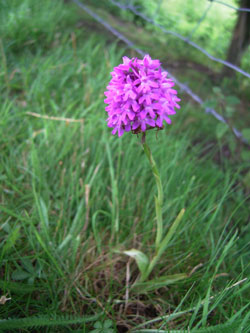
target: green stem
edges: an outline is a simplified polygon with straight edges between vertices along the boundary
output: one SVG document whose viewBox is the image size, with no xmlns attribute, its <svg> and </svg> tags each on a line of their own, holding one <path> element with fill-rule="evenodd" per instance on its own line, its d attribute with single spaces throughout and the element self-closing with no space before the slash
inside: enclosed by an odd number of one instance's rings
<svg viewBox="0 0 250 333">
<path fill-rule="evenodd" d="M 143 145 L 144 151 L 148 159 L 151 166 L 152 171 L 155 178 L 156 183 L 158 192 L 158 196 L 156 197 L 155 195 L 155 208 L 156 212 L 157 228 L 156 239 L 155 243 L 156 247 L 156 251 L 159 247 L 161 242 L 163 230 L 162 215 L 163 195 L 162 183 L 161 182 L 160 175 L 150 149 L 148 145 L 144 142 Z"/>
</svg>

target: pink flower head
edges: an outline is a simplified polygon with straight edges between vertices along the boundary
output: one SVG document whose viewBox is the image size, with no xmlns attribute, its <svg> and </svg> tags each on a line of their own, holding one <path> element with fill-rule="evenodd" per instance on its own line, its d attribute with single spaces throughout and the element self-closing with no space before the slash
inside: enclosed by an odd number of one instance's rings
<svg viewBox="0 0 250 333">
<path fill-rule="evenodd" d="M 163 129 L 163 121 L 169 124 L 171 123 L 169 116 L 175 114 L 175 108 L 181 108 L 177 103 L 181 100 L 177 97 L 177 91 L 173 89 L 174 83 L 171 79 L 167 78 L 167 72 L 162 72 L 159 60 L 152 60 L 148 54 L 141 60 L 134 58 L 130 59 L 127 57 L 123 57 L 123 63 L 118 66 L 111 72 L 112 78 L 105 93 L 106 98 L 104 102 L 109 105 L 105 108 L 108 114 L 107 122 L 109 127 L 113 128 L 112 134 L 118 133 L 119 137 L 123 135 L 124 131 L 131 131 L 135 133 L 145 132 L 148 129 L 154 128 Z"/>
</svg>

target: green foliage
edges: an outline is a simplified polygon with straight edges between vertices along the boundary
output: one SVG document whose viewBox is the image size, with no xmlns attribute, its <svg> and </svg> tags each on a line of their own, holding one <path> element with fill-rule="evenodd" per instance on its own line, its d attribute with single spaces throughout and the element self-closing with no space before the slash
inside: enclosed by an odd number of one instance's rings
<svg viewBox="0 0 250 333">
<path fill-rule="evenodd" d="M 100 315 L 99 313 L 98 315 L 88 316 L 76 317 L 63 315 L 59 316 L 60 315 L 54 316 L 56 315 L 45 316 L 29 317 L 25 318 L 13 319 L 10 318 L 5 320 L 0 320 L 0 330 L 13 329 L 34 328 L 48 326 L 46 327 L 53 326 L 57 326 L 61 325 L 65 326 L 69 325 L 78 324 L 95 321 Z"/>
<path fill-rule="evenodd" d="M 138 275 L 137 265 L 121 253 L 130 248 L 145 249 L 150 260 L 154 257 L 152 238 L 155 232 L 154 209 L 154 181 L 136 136 L 127 135 L 120 139 L 112 137 L 105 121 L 103 94 L 113 67 L 119 64 L 123 55 L 134 55 L 111 41 L 102 29 L 88 30 L 93 23 L 71 5 L 62 1 L 43 1 L 43 5 L 31 0 L 17 1 L 1 1 L 0 86 L 0 149 L 0 263 L 0 295 L 11 299 L 0 305 L 0 330 L 23 329 L 41 332 L 40 326 L 47 331 L 69 332 L 69 329 L 90 331 L 102 312 L 102 325 L 93 329 L 103 329 L 106 318 L 112 318 L 113 323 L 125 321 L 132 328 L 137 324 L 133 321 L 139 310 L 140 321 L 155 320 L 150 324 L 152 329 L 166 329 L 168 324 L 177 330 L 187 327 L 201 329 L 204 321 L 211 327 L 242 318 L 247 328 L 247 292 L 249 283 L 243 279 L 247 276 L 249 251 L 247 247 L 249 231 L 246 221 L 249 215 L 246 192 L 242 184 L 248 183 L 248 177 L 242 170 L 241 161 L 236 158 L 233 165 L 225 161 L 218 162 L 218 149 L 215 129 L 217 122 L 189 103 L 182 94 L 182 110 L 173 118 L 173 124 L 157 135 L 150 133 L 148 140 L 161 175 L 165 200 L 162 207 L 164 236 L 166 235 L 181 208 L 187 207 L 181 223 L 151 272 L 151 280 L 160 284 L 160 292 L 147 285 L 147 291 L 142 297 L 131 288 Z M 52 117 L 73 119 L 77 121 L 56 120 Z M 117 238 L 111 236 L 113 230 L 119 230 Z M 230 102 L 234 108 L 237 100 L 232 97 Z M 225 133 L 221 139 L 226 141 L 229 137 Z M 106 330 L 116 330 L 110 324 Z M 166 280 L 157 280 L 161 275 Z M 28 8 L 32 14 L 27 16 Z"/>
<path fill-rule="evenodd" d="M 189 278 L 188 277 L 188 275 L 184 273 L 179 273 L 181 274 L 176 274 L 165 276 L 161 276 L 158 278 L 144 282 L 141 282 L 137 283 L 133 286 L 133 290 L 135 290 L 138 294 L 145 293 L 159 289 L 175 283 L 181 280 Z"/>
<path fill-rule="evenodd" d="M 163 330 L 147 329 L 135 330 L 132 332 L 137 333 L 164 333 L 186 333 L 190 332 L 195 333 L 238 333 L 242 332 L 242 327 L 240 322 L 228 322 L 230 323 L 220 324 L 218 325 L 205 328 L 196 329 L 188 330 Z"/>
<path fill-rule="evenodd" d="M 44 273 L 43 272 L 43 268 L 39 262 L 37 261 L 35 265 L 33 265 L 32 261 L 28 258 L 23 258 L 22 260 L 21 258 L 22 267 L 19 267 L 15 270 L 13 272 L 11 276 L 12 280 L 17 281 L 25 280 L 28 279 L 28 283 L 31 284 L 33 284 L 36 278 L 44 278 L 46 277 Z"/>
<path fill-rule="evenodd" d="M 245 139 L 250 143 L 250 128 L 246 128 L 242 130 L 242 133 Z"/>
<path fill-rule="evenodd" d="M 159 8 L 159 1 L 155 0 L 149 1 L 137 0 L 133 0 L 129 2 L 140 12 L 149 18 L 154 20 L 159 24 L 166 29 L 180 34 L 185 37 L 189 38 L 210 53 L 222 59 L 226 59 L 226 53 L 231 39 L 232 33 L 237 17 L 236 11 L 215 2 L 212 4 L 206 1 L 188 0 L 184 4 L 182 0 L 174 0 L 162 1 Z M 140 21 L 145 23 L 142 25 L 151 31 L 156 31 L 158 35 L 162 35 L 162 37 L 168 45 L 168 49 L 172 48 L 176 50 L 176 56 L 193 59 L 203 64 L 205 59 L 199 52 L 190 47 L 183 45 L 183 41 L 179 41 L 174 37 L 161 33 L 159 29 L 148 23 L 139 17 Z M 113 14 L 118 15 L 124 19 L 134 22 L 136 15 L 128 10 L 119 10 L 115 5 L 110 8 L 109 0 L 105 0 L 102 5 L 110 11 L 117 11 Z M 245 70 L 249 72 L 249 52 L 246 52 L 242 60 L 242 65 Z M 229 0 L 227 4 L 237 6 L 233 0 Z M 199 22 L 205 12 L 207 13 L 200 25 Z M 216 63 L 210 64 L 216 68 Z M 189 49 L 188 56 L 186 51 L 187 47 Z"/>
<path fill-rule="evenodd" d="M 94 328 L 96 329 L 90 331 L 90 332 L 95 333 L 115 333 L 115 330 L 112 328 L 113 324 L 111 320 L 105 320 L 104 322 L 98 321 L 94 324 Z"/>
<path fill-rule="evenodd" d="M 230 131 L 232 136 L 226 139 L 229 140 L 229 147 L 233 155 L 236 148 L 235 140 L 232 129 L 234 121 L 235 121 L 238 113 L 239 113 L 239 109 L 240 101 L 238 97 L 234 95 L 230 95 L 226 96 L 223 93 L 222 88 L 215 86 L 213 89 L 214 95 L 213 99 L 206 101 L 205 106 L 208 107 L 213 108 L 219 111 L 224 118 L 226 119 L 227 123 L 217 123 L 215 131 L 218 141 L 222 142 L 223 139 Z M 242 135 L 245 141 L 246 145 L 242 145 L 241 153 L 241 157 L 243 161 L 249 161 L 250 159 L 249 151 L 250 137 L 250 128 L 243 128 Z"/>
</svg>

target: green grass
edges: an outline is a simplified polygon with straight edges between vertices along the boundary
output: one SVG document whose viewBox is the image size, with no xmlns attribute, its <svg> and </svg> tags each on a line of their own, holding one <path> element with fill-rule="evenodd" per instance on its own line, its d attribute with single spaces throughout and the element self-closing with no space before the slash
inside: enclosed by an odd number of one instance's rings
<svg viewBox="0 0 250 333">
<path fill-rule="evenodd" d="M 249 280 L 244 280 L 249 274 L 249 251 L 247 189 L 243 182 L 248 162 L 239 161 L 238 155 L 226 159 L 223 148 L 234 137 L 229 133 L 218 144 L 215 131 L 217 121 L 206 115 L 180 93 L 182 107 L 173 120 L 173 124 L 157 134 L 149 133 L 148 140 L 162 177 L 165 200 L 163 208 L 164 231 L 166 232 L 180 210 L 185 207 L 186 211 L 180 227 L 151 275 L 152 279 L 168 274 L 187 273 L 189 277 L 159 290 L 140 295 L 130 290 L 126 301 L 126 279 L 128 260 L 121 252 L 134 247 L 152 255 L 153 251 L 155 184 L 146 158 L 143 153 L 139 138 L 128 133 L 121 138 L 113 137 L 106 125 L 103 92 L 110 78 L 110 72 L 115 65 L 119 64 L 123 55 L 131 55 L 131 51 L 111 41 L 110 36 L 81 26 L 82 14 L 73 6 L 57 1 L 44 0 L 43 5 L 30 0 L 1 3 L 3 23 L 1 33 L 0 108 L 1 148 L 0 163 L 0 295 L 11 299 L 0 305 L 0 331 L 42 332 L 91 332 L 97 320 L 111 319 L 115 330 L 121 332 L 124 327 L 136 330 L 187 330 L 205 332 L 208 327 L 218 325 L 217 333 L 233 326 L 233 332 L 249 331 L 248 304 Z M 129 261 L 131 285 L 139 274 L 135 262 Z M 46 119 L 41 116 L 72 118 L 79 122 L 70 122 Z M 113 225 L 120 227 L 116 237 L 110 237 Z M 33 117 L 30 112 L 40 114 L 40 118 Z"/>
</svg>

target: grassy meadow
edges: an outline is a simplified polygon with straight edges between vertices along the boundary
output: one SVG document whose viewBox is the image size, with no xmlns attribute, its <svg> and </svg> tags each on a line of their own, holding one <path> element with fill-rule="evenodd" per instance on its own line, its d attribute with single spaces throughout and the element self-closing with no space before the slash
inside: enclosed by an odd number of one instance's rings
<svg viewBox="0 0 250 333">
<path fill-rule="evenodd" d="M 0 2 L 0 116 L 0 332 L 182 332 L 250 332 L 249 299 L 249 228 L 247 224 L 249 216 L 249 162 L 245 148 L 230 131 L 221 133 L 217 120 L 207 114 L 180 91 L 181 109 L 172 117 L 173 123 L 157 133 L 150 131 L 147 138 L 161 175 L 164 193 L 163 218 L 164 232 L 168 231 L 176 216 L 182 208 L 186 209 L 183 219 L 163 255 L 151 274 L 152 280 L 165 275 L 186 274 L 186 278 L 179 281 L 172 280 L 159 288 L 147 291 L 134 291 L 131 287 L 139 274 L 135 261 L 122 252 L 134 248 L 152 256 L 156 229 L 154 203 L 156 188 L 150 168 L 141 146 L 140 138 L 129 133 L 118 139 L 106 125 L 104 94 L 112 69 L 120 63 L 122 56 L 136 56 L 135 52 L 129 49 L 72 4 L 58 0 L 52 1 L 12 0 Z M 183 75 L 203 95 L 207 94 L 209 84 L 200 87 L 199 76 L 196 81 L 186 71 Z M 247 101 L 240 103 L 241 115 L 234 124 L 240 128 L 244 127 Z M 234 87 L 230 94 L 238 94 Z"/>
</svg>

